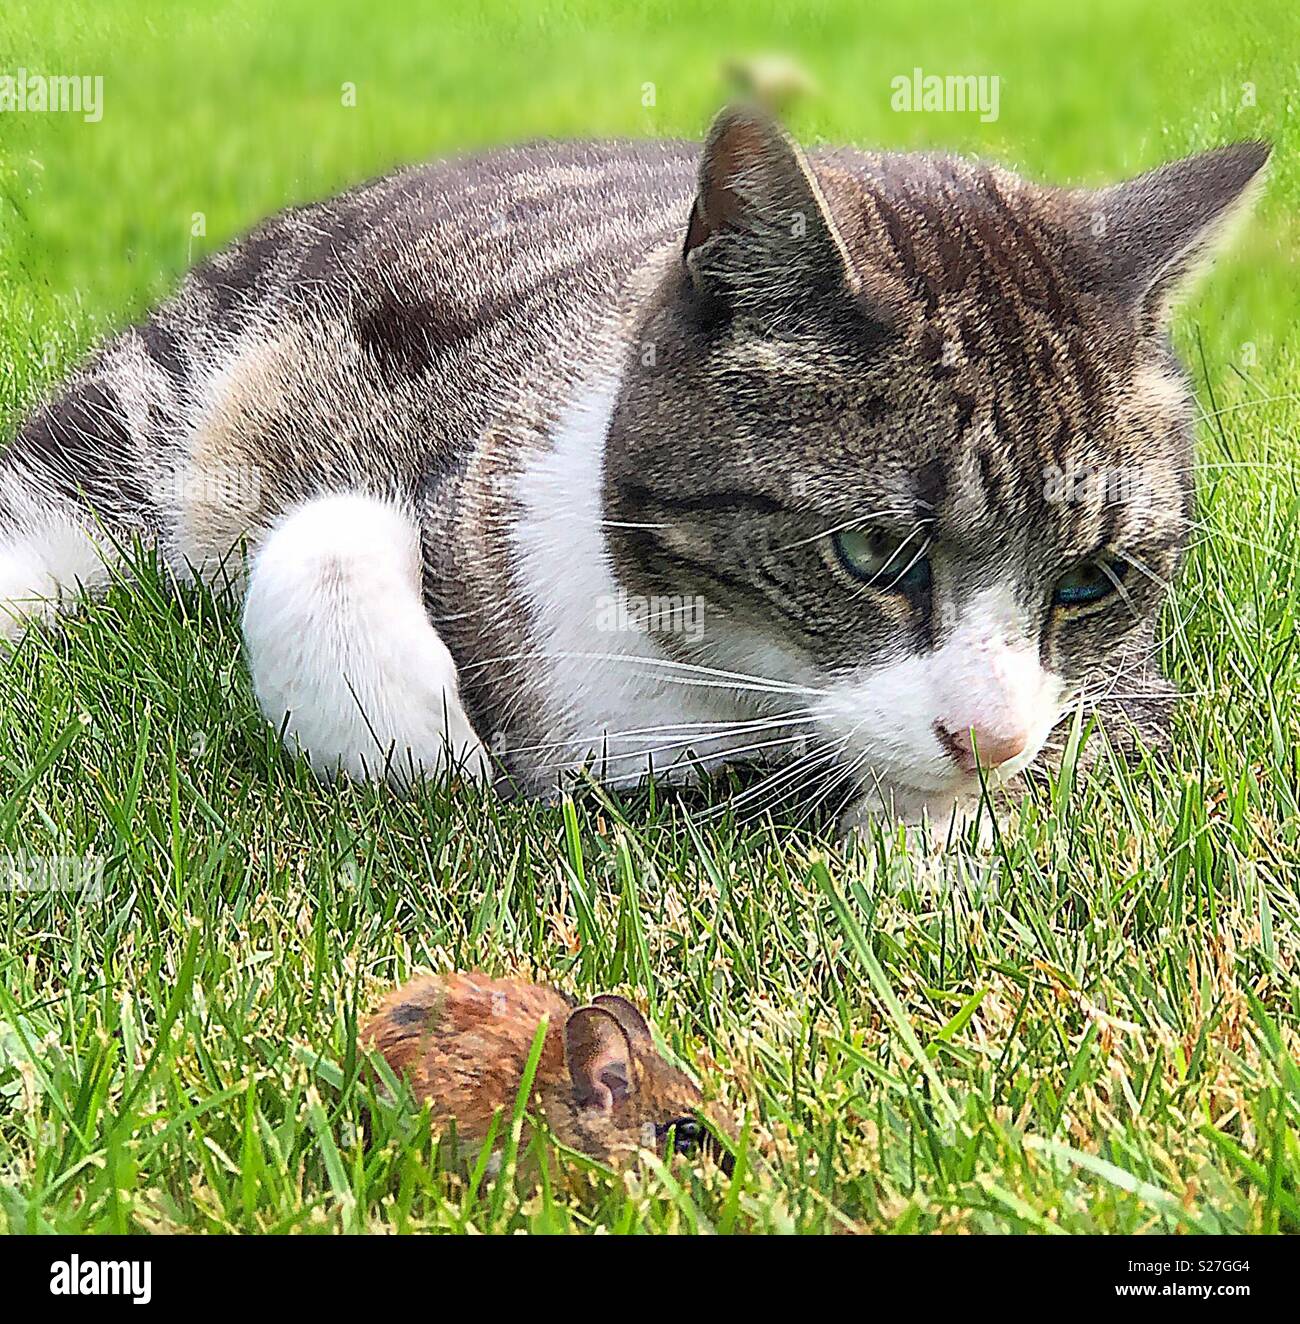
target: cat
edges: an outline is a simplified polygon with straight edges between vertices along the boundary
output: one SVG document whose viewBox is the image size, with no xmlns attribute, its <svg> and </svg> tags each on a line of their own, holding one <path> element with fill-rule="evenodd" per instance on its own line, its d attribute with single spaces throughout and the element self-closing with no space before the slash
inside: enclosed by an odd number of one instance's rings
<svg viewBox="0 0 1300 1324">
<path fill-rule="evenodd" d="M 464 775 L 542 796 L 585 767 L 615 785 L 756 758 L 771 765 L 770 792 L 836 801 L 843 823 L 949 821 L 1029 765 L 1080 702 L 1158 741 L 1170 693 L 1152 663 L 1156 620 L 1186 547 L 1193 511 L 1192 396 L 1166 335 L 1173 299 L 1255 190 L 1270 148 L 1241 142 L 1097 191 L 1036 186 L 998 167 L 954 158 L 801 149 L 761 110 L 733 104 L 718 115 L 705 141 L 541 143 L 413 168 L 276 217 L 194 270 L 151 319 L 115 338 L 19 429 L 0 467 L 0 602 L 9 639 L 105 583 L 126 546 L 144 538 L 178 576 L 222 580 L 240 593 L 247 659 L 260 708 L 320 773 L 403 782 L 456 764 Z"/>
</svg>

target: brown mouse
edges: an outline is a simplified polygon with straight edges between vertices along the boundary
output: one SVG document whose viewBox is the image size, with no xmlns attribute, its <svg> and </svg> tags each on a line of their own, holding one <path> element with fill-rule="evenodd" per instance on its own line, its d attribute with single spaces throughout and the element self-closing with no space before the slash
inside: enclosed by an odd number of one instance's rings
<svg viewBox="0 0 1300 1324">
<path fill-rule="evenodd" d="M 465 1153 L 482 1145 L 495 1112 L 501 1112 L 500 1129 L 508 1125 L 537 1028 L 545 1016 L 549 1024 L 534 1081 L 530 1111 L 543 1117 L 556 1140 L 612 1166 L 629 1163 L 639 1147 L 663 1152 L 670 1141 L 678 1152 L 709 1151 L 728 1173 L 731 1157 L 699 1119 L 704 1115 L 723 1136 L 735 1135 L 729 1120 L 706 1109 L 695 1083 L 657 1054 L 646 1020 L 632 1003 L 615 995 L 601 995 L 582 1007 L 553 988 L 471 972 L 416 978 L 387 996 L 359 1033 L 361 1047 L 378 1051 L 399 1078 L 405 1077 L 418 1101 L 429 1103 L 435 1127 L 453 1123 Z"/>
</svg>

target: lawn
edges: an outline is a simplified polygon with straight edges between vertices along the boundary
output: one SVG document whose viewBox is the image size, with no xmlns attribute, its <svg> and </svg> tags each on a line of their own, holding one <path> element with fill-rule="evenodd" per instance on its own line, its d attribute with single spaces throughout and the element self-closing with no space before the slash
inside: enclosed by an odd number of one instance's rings
<svg viewBox="0 0 1300 1324">
<path fill-rule="evenodd" d="M 280 754 L 254 708 L 232 609 L 195 591 L 176 595 L 147 564 L 59 633 L 30 638 L 0 665 L 0 858 L 10 879 L 42 859 L 103 872 L 93 892 L 0 890 L 0 1230 L 1227 1231 L 1300 1231 L 1300 756 L 1296 628 L 1300 605 L 1300 366 L 1296 64 L 1300 26 L 1293 0 L 1251 0 L 1191 14 L 1184 3 L 860 4 L 787 5 L 453 0 L 373 6 L 363 16 L 313 0 L 177 6 L 9 1 L 0 33 L 0 69 L 103 75 L 103 117 L 0 114 L 0 437 L 100 337 L 142 315 L 195 260 L 274 209 L 447 150 L 533 135 L 699 134 L 722 96 L 721 58 L 776 48 L 797 55 L 820 85 L 789 116 L 802 140 L 978 152 L 1053 182 L 1104 182 L 1231 139 L 1266 136 L 1278 149 L 1258 212 L 1177 321 L 1201 405 L 1199 515 L 1191 560 L 1162 627 L 1164 665 L 1184 695 L 1173 752 L 1129 769 L 1102 753 L 1095 769 L 1039 778 L 992 853 L 923 857 L 886 838 L 846 851 L 824 832 L 734 818 L 700 798 L 578 790 L 560 806 L 508 806 L 439 786 L 411 795 L 319 783 Z M 622 990 L 645 1004 L 663 1042 L 747 1123 L 736 1178 L 647 1163 L 625 1179 L 570 1162 L 543 1188 L 456 1169 L 410 1104 L 379 1101 L 358 1078 L 355 1023 L 379 994 L 416 969 L 479 968 L 549 980 L 575 993 Z M 890 79 L 913 70 L 1000 76 L 1000 117 L 890 111 Z"/>
</svg>

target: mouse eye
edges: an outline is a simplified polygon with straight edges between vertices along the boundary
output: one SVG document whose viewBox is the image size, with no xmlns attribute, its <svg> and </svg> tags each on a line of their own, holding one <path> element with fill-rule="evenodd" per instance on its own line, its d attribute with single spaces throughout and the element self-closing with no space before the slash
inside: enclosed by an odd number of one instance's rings
<svg viewBox="0 0 1300 1324">
<path fill-rule="evenodd" d="M 681 1117 L 656 1127 L 658 1140 L 662 1144 L 666 1143 L 671 1135 L 674 1151 L 681 1154 L 688 1154 L 697 1149 L 704 1135 L 704 1129 L 696 1119 L 689 1117 Z"/>
<path fill-rule="evenodd" d="M 724 1146 L 720 1144 L 705 1126 L 695 1118 L 687 1116 L 674 1119 L 655 1128 L 658 1142 L 661 1147 L 666 1146 L 671 1138 L 673 1152 L 684 1155 L 690 1155 L 701 1151 L 712 1156 L 726 1176 L 731 1176 L 734 1166 L 734 1158 Z"/>
</svg>

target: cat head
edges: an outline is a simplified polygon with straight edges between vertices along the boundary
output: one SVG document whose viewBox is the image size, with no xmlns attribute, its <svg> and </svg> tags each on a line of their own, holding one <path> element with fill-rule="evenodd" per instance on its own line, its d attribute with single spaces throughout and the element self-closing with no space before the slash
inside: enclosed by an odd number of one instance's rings
<svg viewBox="0 0 1300 1324">
<path fill-rule="evenodd" d="M 981 768 L 997 780 L 1026 767 L 1081 691 L 1093 694 L 1151 651 L 1155 619 L 1187 543 L 1193 504 L 1192 397 L 1165 334 L 1172 301 L 1247 196 L 1269 150 L 1248 142 L 1206 153 L 1100 191 L 1042 188 L 997 167 L 940 156 L 871 156 L 834 149 L 809 159 L 763 114 L 739 107 L 719 116 L 703 149 L 697 194 L 674 259 L 652 299 L 610 428 L 604 490 L 610 554 L 624 589 L 651 598 L 678 595 L 704 602 L 704 627 L 694 636 L 664 634 L 663 646 L 680 661 L 776 682 L 770 705 L 798 710 L 840 769 L 906 799 L 978 791 Z"/>
</svg>

